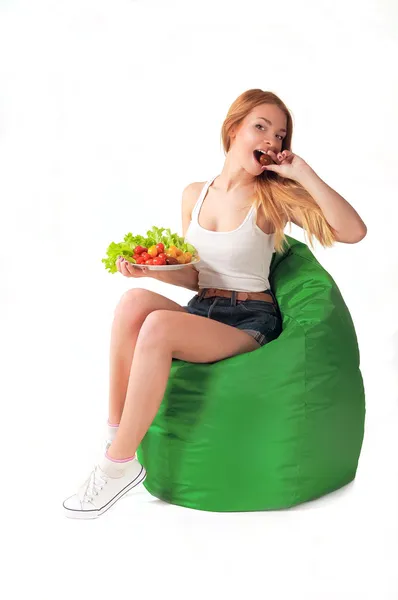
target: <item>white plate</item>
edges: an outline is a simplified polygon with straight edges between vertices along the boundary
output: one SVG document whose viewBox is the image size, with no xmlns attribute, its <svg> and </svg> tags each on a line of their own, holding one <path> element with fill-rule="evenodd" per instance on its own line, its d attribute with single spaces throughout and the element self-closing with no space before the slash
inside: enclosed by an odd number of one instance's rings
<svg viewBox="0 0 398 600">
<path fill-rule="evenodd" d="M 199 263 L 200 262 L 200 258 L 196 258 L 198 259 L 194 259 L 189 263 L 184 264 L 164 265 L 148 265 L 142 264 L 130 263 L 133 267 L 140 268 L 146 268 L 149 270 L 174 270 L 183 268 L 191 265 L 195 265 Z"/>
</svg>

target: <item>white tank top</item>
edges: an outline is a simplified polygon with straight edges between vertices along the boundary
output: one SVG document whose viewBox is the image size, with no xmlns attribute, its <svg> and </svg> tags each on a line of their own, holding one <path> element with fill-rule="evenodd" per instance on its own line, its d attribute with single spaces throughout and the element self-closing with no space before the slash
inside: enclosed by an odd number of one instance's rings
<svg viewBox="0 0 398 600">
<path fill-rule="evenodd" d="M 205 184 L 192 212 L 191 221 L 185 236 L 186 241 L 196 247 L 201 260 L 194 268 L 199 272 L 198 281 L 199 287 L 225 289 L 230 290 L 254 292 L 263 291 L 270 288 L 269 277 L 270 264 L 274 250 L 274 240 L 275 234 L 266 234 L 258 226 L 256 222 L 256 207 L 252 206 L 242 224 L 236 230 L 225 232 L 215 232 L 204 228 L 199 224 L 198 217 L 202 204 L 209 188 L 218 175 L 217 175 Z"/>
</svg>

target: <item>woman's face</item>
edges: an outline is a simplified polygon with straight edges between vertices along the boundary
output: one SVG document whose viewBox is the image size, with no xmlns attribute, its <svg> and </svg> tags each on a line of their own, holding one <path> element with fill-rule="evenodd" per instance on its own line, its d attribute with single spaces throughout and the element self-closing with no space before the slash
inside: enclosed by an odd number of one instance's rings
<svg viewBox="0 0 398 600">
<path fill-rule="evenodd" d="M 277 106 L 270 104 L 264 104 L 256 107 L 246 116 L 238 128 L 233 129 L 231 133 L 231 146 L 229 151 L 233 153 L 235 160 L 250 174 L 257 176 L 263 172 L 262 166 L 257 160 L 254 153 L 255 150 L 271 150 L 278 154 L 282 149 L 283 140 L 286 135 L 287 123 L 287 117 Z"/>
</svg>

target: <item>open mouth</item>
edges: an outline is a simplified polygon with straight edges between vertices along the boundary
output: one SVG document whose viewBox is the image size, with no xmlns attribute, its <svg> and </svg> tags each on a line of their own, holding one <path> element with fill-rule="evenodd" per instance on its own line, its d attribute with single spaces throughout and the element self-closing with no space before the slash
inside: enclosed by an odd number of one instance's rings
<svg viewBox="0 0 398 600">
<path fill-rule="evenodd" d="M 268 154 L 261 150 L 260 150 L 255 149 L 253 153 L 256 160 L 261 166 L 272 164 L 273 164 L 274 161 L 272 159 Z"/>
</svg>

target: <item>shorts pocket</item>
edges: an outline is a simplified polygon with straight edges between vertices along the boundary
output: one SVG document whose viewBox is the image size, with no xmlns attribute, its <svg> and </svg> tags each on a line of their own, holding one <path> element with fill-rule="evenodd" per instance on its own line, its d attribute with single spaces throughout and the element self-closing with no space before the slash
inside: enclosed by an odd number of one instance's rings
<svg viewBox="0 0 398 600">
<path fill-rule="evenodd" d="M 248 321 L 253 322 L 264 323 L 269 332 L 276 333 L 280 333 L 282 330 L 282 324 L 280 315 L 275 306 L 269 304 L 268 306 L 264 307 L 264 303 L 260 301 L 251 301 L 253 304 L 248 305 L 246 300 L 245 303 L 239 304 L 241 314 L 245 316 Z"/>
<path fill-rule="evenodd" d="M 269 315 L 272 320 L 271 324 L 270 322 L 270 327 L 272 331 L 276 331 L 280 329 L 280 320 L 278 316 L 276 315 Z"/>
</svg>

